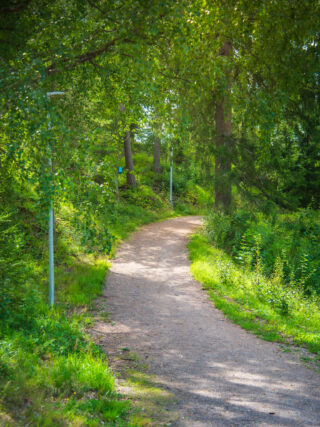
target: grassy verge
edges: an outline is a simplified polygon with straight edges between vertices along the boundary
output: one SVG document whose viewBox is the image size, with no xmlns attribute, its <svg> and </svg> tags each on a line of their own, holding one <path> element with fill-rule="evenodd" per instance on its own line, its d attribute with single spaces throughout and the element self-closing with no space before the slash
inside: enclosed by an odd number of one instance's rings
<svg viewBox="0 0 320 427">
<path fill-rule="evenodd" d="M 178 417 L 176 409 L 177 400 L 173 394 L 169 392 L 166 386 L 162 384 L 160 380 L 150 372 L 148 364 L 140 358 L 140 356 L 126 348 L 120 349 L 114 347 L 110 356 L 110 363 L 115 366 L 118 374 L 118 386 L 120 391 L 131 403 L 132 408 L 130 412 L 129 425 L 133 427 L 143 427 L 141 426 L 156 427 L 166 426 L 177 423 Z"/>
<path fill-rule="evenodd" d="M 26 300 L 26 308 L 33 311 L 33 315 L 25 313 L 21 323 L 16 322 L 12 327 L 2 331 L 0 347 L 0 361 L 1 407 L 0 424 L 8 426 L 34 425 L 39 426 L 80 426 L 121 425 L 121 420 L 125 418 L 128 407 L 127 403 L 120 400 L 115 388 L 114 377 L 102 352 L 92 342 L 85 332 L 85 328 L 92 320 L 88 310 L 94 297 L 99 293 L 104 280 L 105 269 L 107 265 L 84 262 L 68 269 L 68 275 L 64 275 L 66 287 L 70 282 L 72 289 L 83 290 L 77 294 L 77 299 L 67 298 L 68 304 L 60 303 L 55 310 L 49 310 L 45 304 L 35 299 L 32 307 L 30 300 Z M 61 278 L 63 269 L 61 265 L 58 269 L 57 278 Z M 84 277 L 91 278 L 84 282 Z"/>
<path fill-rule="evenodd" d="M 130 418 L 130 423 L 134 426 L 147 426 L 149 427 L 168 426 L 177 421 L 178 417 L 177 413 L 175 411 L 175 399 L 174 395 L 166 390 L 157 380 L 154 376 L 138 369 L 131 369 L 127 371 L 125 378 L 125 382 L 129 388 L 131 394 L 135 399 L 134 409 Z"/>
<path fill-rule="evenodd" d="M 191 270 L 194 277 L 202 283 L 216 307 L 223 311 L 230 319 L 244 328 L 267 340 L 272 341 L 291 343 L 303 347 L 314 353 L 320 353 L 320 318 L 319 301 L 317 297 L 307 298 L 301 290 L 283 285 L 280 278 L 275 275 L 268 280 L 259 270 L 259 263 L 255 271 L 245 267 L 237 265 L 224 251 L 211 245 L 206 237 L 199 232 L 191 238 L 189 245 L 190 257 L 192 261 Z"/>
<path fill-rule="evenodd" d="M 38 262 L 30 258 L 30 279 L 24 296 L 19 304 L 19 312 L 9 313 L 10 322 L 0 324 L 0 425 L 11 426 L 29 425 L 34 426 L 117 426 L 132 425 L 129 421 L 130 403 L 116 392 L 115 377 L 104 354 L 84 331 L 93 321 L 92 311 L 95 299 L 101 294 L 109 265 L 108 256 L 102 255 L 94 245 L 86 248 L 82 245 L 81 236 L 73 225 L 71 207 L 64 206 L 57 214 L 58 235 L 56 253 L 56 294 L 57 304 L 55 310 L 49 310 L 47 304 L 47 263 L 45 259 Z M 111 253 L 119 242 L 140 225 L 175 215 L 172 210 L 164 209 L 154 212 L 128 204 L 121 204 L 114 214 L 105 219 L 105 226 L 113 235 Z"/>
</svg>

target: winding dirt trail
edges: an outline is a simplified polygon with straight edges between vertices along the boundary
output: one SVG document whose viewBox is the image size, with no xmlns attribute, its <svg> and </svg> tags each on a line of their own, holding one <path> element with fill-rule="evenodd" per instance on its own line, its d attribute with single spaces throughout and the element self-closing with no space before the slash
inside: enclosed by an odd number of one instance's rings
<svg viewBox="0 0 320 427">
<path fill-rule="evenodd" d="M 291 354 L 283 353 L 278 345 L 260 340 L 229 321 L 214 307 L 201 287 L 190 275 L 186 245 L 188 236 L 201 222 L 200 217 L 183 217 L 145 226 L 132 235 L 131 239 L 120 247 L 107 279 L 105 294 L 107 298 L 107 311 L 111 313 L 115 325 L 106 324 L 99 326 L 99 331 L 105 344 L 111 339 L 120 347 L 127 346 L 147 360 L 151 370 L 157 377 L 177 398 L 178 421 L 174 425 L 187 426 L 320 426 L 320 376 L 304 366 Z"/>
</svg>

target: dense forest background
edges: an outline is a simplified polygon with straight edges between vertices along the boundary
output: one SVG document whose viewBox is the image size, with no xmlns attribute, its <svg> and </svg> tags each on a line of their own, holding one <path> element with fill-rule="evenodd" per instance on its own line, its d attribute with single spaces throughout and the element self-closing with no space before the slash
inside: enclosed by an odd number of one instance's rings
<svg viewBox="0 0 320 427">
<path fill-rule="evenodd" d="M 259 297 L 286 318 L 298 307 L 319 314 L 320 275 L 319 214 L 320 192 L 320 35 L 319 31 L 320 5 L 315 1 L 281 0 L 214 0 L 147 0 L 56 0 L 11 0 L 0 6 L 0 76 L 1 98 L 0 149 L 0 295 L 1 343 L 0 347 L 1 417 L 10 425 L 112 425 L 121 425 L 127 407 L 115 397 L 112 375 L 104 369 L 103 357 L 83 331 L 92 320 L 90 312 L 94 299 L 101 291 L 108 264 L 107 255 L 112 254 L 117 243 L 139 224 L 175 215 L 196 213 L 206 215 L 205 228 L 207 241 L 226 252 L 236 264 L 263 275 L 267 284 Z M 48 309 L 48 213 L 51 205 L 55 209 L 56 310 Z M 318 352 L 320 343 L 316 333 L 297 341 Z M 173 209 L 169 202 L 170 150 L 173 149 Z M 95 390 L 98 404 L 85 399 L 87 390 Z M 80 379 L 77 375 L 79 362 L 89 367 Z M 47 94 L 53 92 L 64 92 L 55 96 Z"/>
</svg>

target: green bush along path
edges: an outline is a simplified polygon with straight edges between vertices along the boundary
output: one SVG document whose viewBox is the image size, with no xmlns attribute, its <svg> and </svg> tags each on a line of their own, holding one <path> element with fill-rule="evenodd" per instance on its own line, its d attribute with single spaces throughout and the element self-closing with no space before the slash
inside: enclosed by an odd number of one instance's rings
<svg viewBox="0 0 320 427">
<path fill-rule="evenodd" d="M 229 317 L 247 329 L 255 332 L 266 339 L 291 343 L 307 348 L 314 354 L 314 359 L 319 362 L 320 341 L 319 284 L 318 280 L 320 265 L 317 255 L 318 247 L 315 243 L 319 238 L 318 232 L 319 222 L 316 212 L 302 212 L 298 215 L 279 214 L 275 219 L 261 214 L 253 215 L 243 209 L 234 215 L 224 215 L 220 212 L 214 213 L 207 218 L 203 232 L 193 236 L 189 245 L 190 254 L 192 261 L 192 272 L 208 291 L 216 306 L 223 310 Z"/>
</svg>

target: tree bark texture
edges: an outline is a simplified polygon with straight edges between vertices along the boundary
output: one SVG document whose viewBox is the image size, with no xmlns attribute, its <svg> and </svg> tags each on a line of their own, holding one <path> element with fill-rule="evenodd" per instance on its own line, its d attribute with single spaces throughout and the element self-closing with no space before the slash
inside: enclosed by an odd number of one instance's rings
<svg viewBox="0 0 320 427">
<path fill-rule="evenodd" d="M 130 131 L 125 132 L 124 143 L 124 150 L 126 167 L 127 173 L 126 178 L 127 176 L 127 185 L 130 187 L 135 187 L 136 185 L 136 181 L 134 173 L 134 169 L 132 152 L 130 135 Z"/>
<path fill-rule="evenodd" d="M 159 137 L 157 136 L 156 135 L 154 142 L 154 171 L 155 173 L 160 174 L 161 172 L 161 165 L 160 161 L 161 153 L 161 141 Z"/>
<path fill-rule="evenodd" d="M 232 112 L 229 98 L 230 92 L 230 81 L 229 74 L 227 71 L 227 84 L 216 105 L 215 115 L 216 131 L 216 142 L 215 165 L 215 208 L 223 209 L 226 212 L 230 211 L 232 200 L 231 173 L 232 132 Z M 225 56 L 230 56 L 232 51 L 232 44 L 226 41 L 221 48 L 220 55 Z"/>
</svg>

